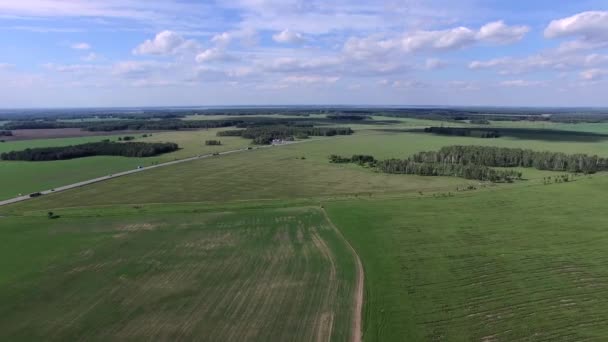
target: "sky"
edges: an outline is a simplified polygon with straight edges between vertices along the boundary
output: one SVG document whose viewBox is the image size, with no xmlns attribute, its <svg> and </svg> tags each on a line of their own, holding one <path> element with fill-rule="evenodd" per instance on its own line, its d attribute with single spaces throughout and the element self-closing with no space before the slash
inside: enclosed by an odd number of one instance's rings
<svg viewBox="0 0 608 342">
<path fill-rule="evenodd" d="M 80 107 L 339 104 L 346 105 L 553 106 L 608 106 L 608 0 L 388 0 L 384 1 L 344 0 L 233 0 L 216 1 L 171 0 L 0 0 L 0 108 L 59 107 Z"/>
</svg>

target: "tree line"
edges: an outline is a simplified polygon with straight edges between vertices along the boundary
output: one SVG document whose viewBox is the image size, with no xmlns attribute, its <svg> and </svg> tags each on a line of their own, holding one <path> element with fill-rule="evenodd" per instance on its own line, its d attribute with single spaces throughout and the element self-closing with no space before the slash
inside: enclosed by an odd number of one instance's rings
<svg viewBox="0 0 608 342">
<path fill-rule="evenodd" d="M 121 143 L 106 141 L 101 142 L 85 143 L 85 144 L 57 147 L 30 148 L 20 151 L 13 151 L 0 154 L 0 159 L 4 160 L 37 161 L 63 160 L 94 156 L 113 156 L 136 157 L 148 157 L 175 151 L 179 148 L 177 144 L 173 143 L 151 143 L 135 142 Z"/>
<path fill-rule="evenodd" d="M 285 126 L 306 127 L 310 128 L 319 123 L 326 124 L 338 122 L 344 123 L 346 119 L 340 118 L 320 118 L 310 119 L 305 117 L 297 118 L 250 117 L 243 117 L 233 116 L 235 118 L 211 120 L 183 120 L 179 118 L 165 117 L 154 119 L 128 119 L 96 121 L 75 121 L 39 120 L 15 120 L 7 123 L 2 127 L 7 130 L 30 129 L 45 129 L 78 128 L 88 131 L 123 131 L 127 130 L 136 131 L 150 130 L 159 131 L 167 131 L 187 129 L 205 129 L 231 127 L 243 128 L 247 128 L 259 126 Z M 346 121 L 358 121 L 351 118 Z"/>
<path fill-rule="evenodd" d="M 110 131 L 133 130 L 168 130 L 195 129 L 214 128 L 235 126 L 243 122 L 243 120 L 191 120 L 169 119 L 162 119 L 160 120 L 117 120 L 90 122 L 72 122 L 50 121 L 15 121 L 5 124 L 6 128 L 13 129 L 47 129 L 70 128 L 78 128 L 89 131 Z"/>
<path fill-rule="evenodd" d="M 327 118 L 332 120 L 349 121 L 362 121 L 370 119 L 370 117 L 366 115 L 346 114 L 330 114 L 325 116 L 327 117 Z"/>
<path fill-rule="evenodd" d="M 278 126 L 267 126 L 251 127 L 240 130 L 230 130 L 216 133 L 219 136 L 240 136 L 248 139 L 252 139 L 254 144 L 266 145 L 271 144 L 273 140 L 277 139 L 282 140 L 291 140 L 295 137 L 300 139 L 304 139 L 310 136 L 324 136 L 347 135 L 353 134 L 354 132 L 350 127 L 316 127 L 286 126 L 280 125 Z"/>
<path fill-rule="evenodd" d="M 377 162 L 373 156 L 369 155 L 352 155 L 352 157 L 345 157 L 333 154 L 329 156 L 330 163 L 355 163 L 361 165 L 367 164 L 369 166 L 375 166 Z"/>
<path fill-rule="evenodd" d="M 13 136 L 13 135 L 12 131 L 8 130 L 0 130 L 0 136 Z"/>
<path fill-rule="evenodd" d="M 522 177 L 522 173 L 514 170 L 499 170 L 486 166 L 471 164 L 457 164 L 433 162 L 418 162 L 408 159 L 391 159 L 378 162 L 375 166 L 381 171 L 387 173 L 410 174 L 424 176 L 450 176 L 483 181 L 500 182 L 511 182 Z"/>
<path fill-rule="evenodd" d="M 435 162 L 417 162 L 411 159 L 390 159 L 380 161 L 369 155 L 354 155 L 350 158 L 337 155 L 330 155 L 329 160 L 333 163 L 353 163 L 364 166 L 372 167 L 381 172 L 393 174 L 404 174 L 424 176 L 450 176 L 483 181 L 500 182 L 513 182 L 514 180 L 521 179 L 522 173 L 512 170 L 497 170 L 486 166 L 470 164 L 466 165 Z"/>
<path fill-rule="evenodd" d="M 560 152 L 539 152 L 527 149 L 494 147 L 488 146 L 450 146 L 441 148 L 439 151 L 421 152 L 411 157 L 412 161 L 420 163 L 433 163 L 473 165 L 479 165 L 493 167 L 518 167 L 535 168 L 540 170 L 561 171 L 590 174 L 595 172 L 608 170 L 608 159 L 582 154 L 567 154 Z"/>
<path fill-rule="evenodd" d="M 206 140 L 205 143 L 205 145 L 210 146 L 222 145 L 221 141 L 219 140 Z"/>
<path fill-rule="evenodd" d="M 497 130 L 471 129 L 473 128 L 448 127 L 428 127 L 423 130 L 427 133 L 431 133 L 440 135 L 459 136 L 468 137 L 491 138 L 499 138 L 501 135 L 499 131 Z"/>
</svg>

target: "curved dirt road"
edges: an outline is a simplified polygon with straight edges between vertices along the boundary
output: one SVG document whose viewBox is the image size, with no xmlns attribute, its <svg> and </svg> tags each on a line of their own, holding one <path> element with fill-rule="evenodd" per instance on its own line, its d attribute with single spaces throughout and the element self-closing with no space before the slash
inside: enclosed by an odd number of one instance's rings
<svg viewBox="0 0 608 342">
<path fill-rule="evenodd" d="M 354 304 L 352 322 L 352 335 L 351 342 L 362 342 L 362 315 L 364 291 L 364 271 L 361 260 L 355 250 L 341 232 L 330 219 L 327 213 L 323 207 L 320 208 L 326 220 L 348 247 L 355 259 L 356 267 L 356 281 L 354 295 Z"/>
</svg>

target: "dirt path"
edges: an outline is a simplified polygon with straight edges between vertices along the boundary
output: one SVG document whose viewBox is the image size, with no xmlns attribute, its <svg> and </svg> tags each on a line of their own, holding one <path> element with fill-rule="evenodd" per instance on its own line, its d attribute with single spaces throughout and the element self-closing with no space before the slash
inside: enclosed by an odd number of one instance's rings
<svg viewBox="0 0 608 342">
<path fill-rule="evenodd" d="M 315 246 L 330 264 L 329 278 L 327 282 L 327 287 L 324 302 L 329 304 L 334 303 L 337 295 L 338 285 L 336 273 L 337 273 L 335 259 L 331 250 L 314 229 L 312 235 L 312 239 Z M 331 341 L 331 337 L 333 328 L 333 320 L 334 314 L 330 307 L 323 309 L 318 318 L 317 327 L 317 332 L 316 341 L 318 342 Z"/>
<path fill-rule="evenodd" d="M 333 224 L 324 208 L 321 206 L 321 210 L 326 220 L 329 224 L 331 228 L 335 230 L 337 235 L 341 238 L 351 251 L 356 263 L 356 281 L 354 295 L 354 304 L 352 322 L 352 335 L 351 342 L 362 342 L 362 314 L 364 290 L 364 272 L 361 260 L 355 250 L 337 227 Z"/>
</svg>

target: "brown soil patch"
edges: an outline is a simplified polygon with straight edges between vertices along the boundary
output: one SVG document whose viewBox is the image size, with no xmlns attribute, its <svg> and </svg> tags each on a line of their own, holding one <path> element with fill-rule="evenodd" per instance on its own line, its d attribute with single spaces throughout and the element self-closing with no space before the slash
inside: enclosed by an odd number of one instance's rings
<svg viewBox="0 0 608 342">
<path fill-rule="evenodd" d="M 118 230 L 123 231 L 131 232 L 142 231 L 150 231 L 154 230 L 157 226 L 147 223 L 141 223 L 139 224 L 132 224 L 119 227 Z"/>
</svg>

